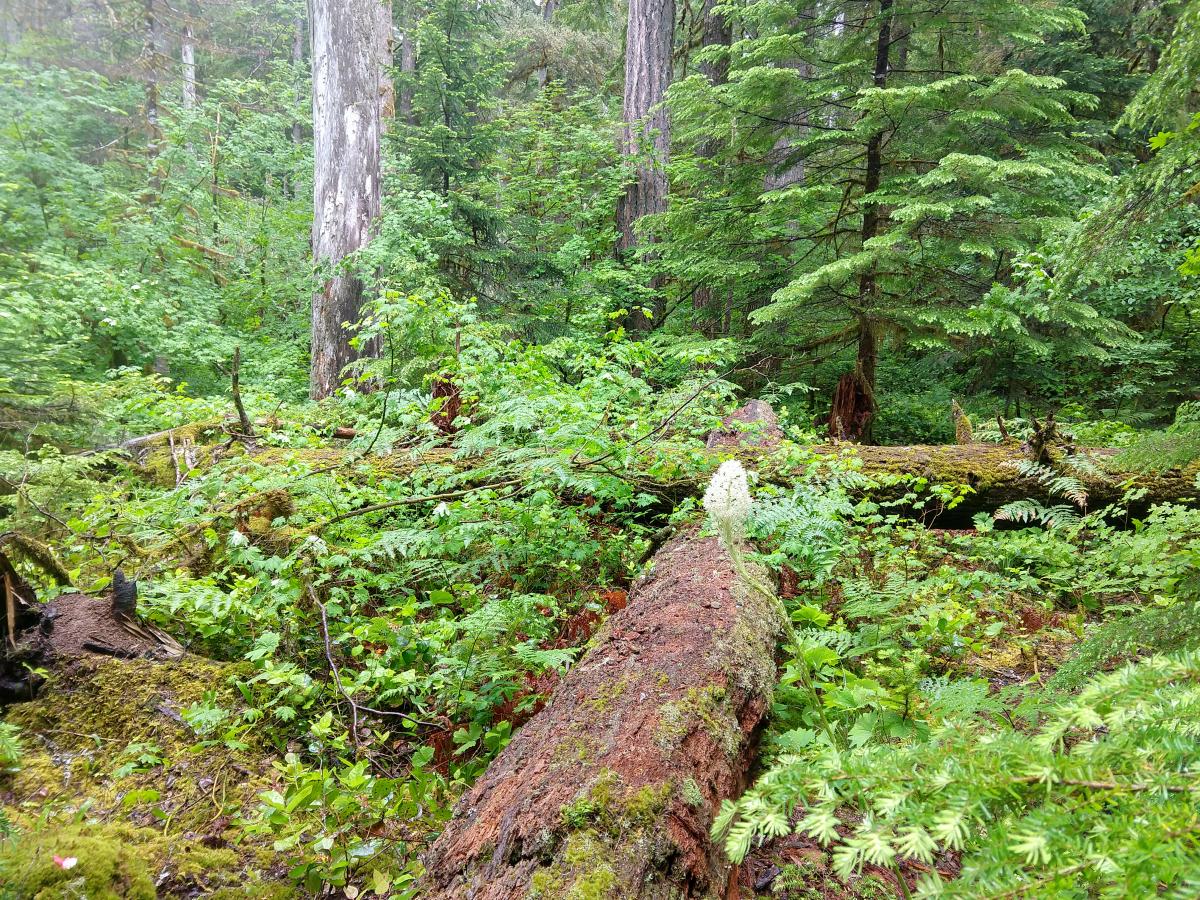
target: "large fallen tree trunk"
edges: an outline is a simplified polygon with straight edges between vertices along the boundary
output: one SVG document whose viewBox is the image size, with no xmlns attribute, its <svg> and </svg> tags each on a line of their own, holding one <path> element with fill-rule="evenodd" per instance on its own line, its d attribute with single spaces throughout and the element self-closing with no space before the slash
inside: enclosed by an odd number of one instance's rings
<svg viewBox="0 0 1200 900">
<path fill-rule="evenodd" d="M 627 608 L 613 615 L 540 713 L 524 726 L 460 803 L 449 825 L 427 855 L 426 887 L 432 897 L 504 900 L 520 897 L 592 897 L 635 898 L 724 897 L 729 863 L 708 838 L 713 815 L 722 800 L 741 791 L 776 677 L 774 654 L 781 621 L 774 602 L 740 585 L 725 551 L 715 538 L 698 538 L 693 527 L 676 536 L 656 554 L 651 571 L 634 586 Z"/>
<path fill-rule="evenodd" d="M 801 457 L 806 453 L 818 461 L 845 460 L 879 484 L 863 489 L 872 499 L 893 500 L 912 492 L 923 503 L 919 512 L 932 524 L 948 524 L 952 521 L 967 521 L 978 512 L 992 512 L 1011 502 L 1029 498 L 1045 505 L 1071 503 L 1044 473 L 1030 473 L 1026 465 L 1032 462 L 1028 449 L 1016 441 L 1004 443 L 883 447 L 850 445 L 823 445 L 797 450 Z M 1086 510 L 1098 510 L 1129 496 L 1129 513 L 1140 516 L 1154 503 L 1192 501 L 1200 492 L 1195 485 L 1200 463 L 1160 473 L 1121 471 L 1111 463 L 1119 451 L 1111 449 L 1088 449 L 1077 453 L 1089 463 L 1084 468 L 1056 463 L 1049 465 L 1054 474 L 1076 477 L 1086 491 Z M 765 480 L 787 484 L 795 465 L 777 456 L 758 458 Z M 930 492 L 936 485 L 962 496 L 951 509 Z"/>
<path fill-rule="evenodd" d="M 752 400 L 725 418 L 723 427 L 709 434 L 706 446 L 680 464 L 675 477 L 658 464 L 652 476 L 632 470 L 626 474 L 640 489 L 672 504 L 701 492 L 720 461 L 731 454 L 741 457 L 748 467 L 757 469 L 762 480 L 782 486 L 790 485 L 813 463 L 846 462 L 877 483 L 859 488 L 861 494 L 883 501 L 897 500 L 910 493 L 915 500 L 905 511 L 938 526 L 966 525 L 977 512 L 993 512 L 1011 501 L 1033 499 L 1046 506 L 1069 502 L 1045 477 L 1029 473 L 1024 467 L 1044 452 L 1013 440 L 1000 443 L 981 442 L 949 445 L 869 446 L 846 443 L 797 446 L 787 442 L 770 405 Z M 1089 464 L 1086 469 L 1063 465 L 1064 447 L 1050 447 L 1044 451 L 1055 474 L 1076 476 L 1087 493 L 1086 509 L 1101 509 L 1129 495 L 1128 512 L 1140 517 L 1155 503 L 1191 501 L 1200 494 L 1196 486 L 1200 459 L 1184 467 L 1159 473 L 1127 471 L 1114 462 L 1118 449 L 1080 448 L 1075 455 Z M 194 456 L 206 461 L 212 456 L 184 438 L 165 439 L 162 434 L 131 441 L 126 449 L 149 471 L 166 484 L 177 483 L 195 465 Z M 419 456 L 403 453 L 372 460 L 372 467 L 393 475 L 408 474 L 426 465 L 466 467 L 479 464 L 479 458 L 455 459 L 451 448 L 434 448 Z M 361 452 L 330 448 L 306 451 L 316 465 L 334 467 L 361 459 Z M 594 461 L 570 457 L 575 468 L 612 471 L 608 455 Z M 340 518 L 383 511 L 393 506 L 413 503 L 411 498 L 344 513 Z M 262 462 L 292 452 L 276 448 L 255 449 L 254 456 Z M 946 488 L 956 500 L 951 508 L 934 488 Z M 485 486 L 495 487 L 496 472 L 489 470 Z M 181 465 L 179 448 L 191 454 Z M 468 478 L 462 494 L 474 489 Z"/>
<path fill-rule="evenodd" d="M 1001 443 L 970 442 L 948 445 L 869 446 L 846 443 L 800 446 L 788 445 L 772 408 L 754 399 L 725 418 L 721 428 L 708 435 L 707 448 L 739 454 L 769 482 L 786 485 L 794 481 L 798 470 L 814 462 L 832 464 L 839 460 L 876 482 L 859 488 L 861 494 L 885 501 L 914 495 L 909 509 L 941 524 L 969 520 L 977 512 L 992 512 L 1013 501 L 1032 499 L 1046 506 L 1073 502 L 1053 480 L 1060 475 L 1077 479 L 1087 495 L 1080 506 L 1097 510 L 1127 498 L 1130 513 L 1139 515 L 1155 503 L 1184 501 L 1196 498 L 1200 459 L 1182 468 L 1155 473 L 1123 471 L 1114 461 L 1119 449 L 1071 449 L 1046 442 L 1057 435 L 1052 420 L 1027 444 L 1012 439 Z M 682 493 L 692 494 L 704 483 L 692 477 L 679 484 Z M 1044 464 L 1039 470 L 1029 468 L 1036 460 Z M 949 490 L 933 493 L 935 487 Z"/>
</svg>

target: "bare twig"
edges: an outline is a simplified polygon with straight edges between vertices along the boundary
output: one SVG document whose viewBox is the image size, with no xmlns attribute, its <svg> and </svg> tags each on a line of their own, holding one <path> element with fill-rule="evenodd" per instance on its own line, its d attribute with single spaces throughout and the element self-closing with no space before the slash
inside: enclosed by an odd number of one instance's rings
<svg viewBox="0 0 1200 900">
<path fill-rule="evenodd" d="M 310 584 L 306 588 L 310 598 L 320 612 L 324 652 L 333 680 L 334 686 L 351 708 L 352 724 L 351 734 L 356 752 L 360 749 L 358 731 L 358 706 L 345 689 L 341 683 L 340 672 L 333 658 L 329 633 L 326 607 L 318 598 Z"/>
<path fill-rule="evenodd" d="M 441 727 L 436 723 L 426 722 L 404 712 L 382 710 L 358 704 L 345 689 L 341 682 L 340 671 L 333 658 L 328 623 L 328 617 L 325 605 L 320 601 L 311 585 L 306 585 L 306 590 L 310 598 L 320 612 L 324 653 L 337 691 L 351 708 L 352 724 L 351 733 L 356 752 L 360 749 L 358 733 L 359 712 L 378 715 L 399 717 L 415 723 L 429 727 Z"/>
</svg>

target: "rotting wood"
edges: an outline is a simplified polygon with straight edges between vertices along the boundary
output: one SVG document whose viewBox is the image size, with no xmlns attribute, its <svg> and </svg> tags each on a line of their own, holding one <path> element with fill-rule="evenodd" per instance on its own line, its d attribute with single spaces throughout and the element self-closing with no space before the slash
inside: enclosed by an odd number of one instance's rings
<svg viewBox="0 0 1200 900">
<path fill-rule="evenodd" d="M 701 492 L 718 463 L 733 454 L 758 471 L 760 481 L 787 487 L 812 464 L 831 464 L 838 459 L 883 484 L 862 489 L 863 496 L 892 501 L 917 488 L 927 501 L 918 514 L 929 524 L 945 526 L 968 524 L 977 512 L 991 512 L 1014 500 L 1033 499 L 1046 504 L 1062 502 L 1039 478 L 1022 472 L 1022 463 L 1031 462 L 1038 450 L 1013 441 L 939 445 L 874 446 L 845 443 L 798 445 L 787 444 L 768 404 L 753 401 L 727 416 L 721 427 L 709 435 L 708 464 L 698 455 L 675 477 L 660 474 L 652 478 L 636 472 L 607 471 L 635 482 L 639 489 L 674 502 Z M 1090 462 L 1094 471 L 1072 472 L 1088 491 L 1088 510 L 1096 510 L 1120 501 L 1129 489 L 1136 493 L 1127 508 L 1130 515 L 1141 516 L 1155 503 L 1193 501 L 1200 493 L 1196 486 L 1200 462 L 1160 473 L 1121 471 L 1111 462 L 1121 450 L 1113 448 L 1078 448 L 1075 453 Z M 416 460 L 408 452 L 376 460 L 375 466 L 407 474 L 425 464 L 446 465 L 454 454 L 446 448 L 435 448 Z M 129 441 L 123 446 L 143 464 L 158 442 L 165 450 L 168 431 Z M 936 486 L 968 489 L 953 509 L 945 509 L 941 502 L 929 499 L 929 490 Z M 331 468 L 360 459 L 358 451 L 330 448 L 319 451 L 321 460 Z M 572 467 L 606 469 L 616 450 L 591 459 L 570 459 Z M 261 448 L 254 457 L 262 461 L 286 452 L 275 448 Z M 379 510 L 419 502 L 410 498 L 379 506 Z M 636 444 L 664 430 L 661 425 L 632 442 Z M 1064 448 L 1051 447 L 1049 451 L 1060 463 Z M 204 426 L 212 434 L 222 433 L 219 423 Z M 198 441 L 202 426 L 190 426 Z M 893 476 L 909 476 L 898 484 Z"/>
<path fill-rule="evenodd" d="M 774 653 L 783 621 L 773 600 L 740 585 L 721 543 L 689 526 L 658 551 L 649 573 L 635 584 L 626 607 L 609 618 L 589 650 L 562 681 L 545 708 L 523 727 L 458 805 L 453 818 L 427 855 L 426 890 L 444 900 L 498 900 L 535 894 L 550 897 L 584 895 L 647 898 L 722 896 L 730 865 L 708 834 L 719 803 L 743 790 L 776 677 Z"/>
</svg>

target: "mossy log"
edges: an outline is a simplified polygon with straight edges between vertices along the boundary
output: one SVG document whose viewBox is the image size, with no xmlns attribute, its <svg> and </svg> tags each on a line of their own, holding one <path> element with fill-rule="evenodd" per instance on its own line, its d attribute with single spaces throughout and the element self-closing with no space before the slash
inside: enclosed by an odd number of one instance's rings
<svg viewBox="0 0 1200 900">
<path fill-rule="evenodd" d="M 426 890 L 443 900 L 504 900 L 521 897 L 651 898 L 724 897 L 730 866 L 708 835 L 720 801 L 737 795 L 743 787 L 776 677 L 774 654 L 781 622 L 776 603 L 759 592 L 743 589 L 720 542 L 687 527 L 657 553 L 649 573 L 633 586 L 627 607 L 612 616 L 539 714 L 523 727 L 458 805 L 453 818 L 427 855 Z"/>
<path fill-rule="evenodd" d="M 991 512 L 1010 502 L 1030 498 L 1047 505 L 1069 503 L 1038 477 L 1022 474 L 1022 464 L 1031 461 L 1029 451 L 1016 441 L 1005 443 L 977 443 L 958 445 L 922 445 L 887 447 L 844 445 L 825 445 L 809 448 L 815 458 L 860 460 L 862 473 L 885 482 L 894 474 L 923 480 L 922 484 L 907 483 L 871 489 L 872 496 L 879 499 L 892 499 L 914 489 L 939 485 L 954 489 L 964 485 L 970 489 L 952 510 L 942 510 L 937 502 L 928 502 L 924 508 L 932 524 L 948 524 L 952 521 L 967 521 L 977 512 Z M 1200 494 L 1195 481 L 1200 469 L 1200 461 L 1180 469 L 1159 473 L 1123 472 L 1112 464 L 1118 449 L 1090 449 L 1077 452 L 1091 461 L 1091 472 L 1056 466 L 1056 473 L 1077 477 L 1087 491 L 1087 510 L 1097 510 L 1119 501 L 1131 488 L 1135 491 L 1128 510 L 1138 516 L 1155 503 L 1190 501 Z M 785 481 L 777 476 L 788 471 L 772 459 L 764 468 L 764 478 Z"/>
<path fill-rule="evenodd" d="M 919 512 L 928 522 L 944 526 L 969 523 L 975 513 L 993 511 L 1014 500 L 1033 499 L 1047 505 L 1066 502 L 1038 478 L 1022 474 L 1021 463 L 1033 461 L 1036 451 L 1014 440 L 997 443 L 974 442 L 948 445 L 872 446 L 842 443 L 805 446 L 788 443 L 769 404 L 752 401 L 730 414 L 705 443 L 680 460 L 677 476 L 656 467 L 653 477 L 630 470 L 629 477 L 641 489 L 673 503 L 703 491 L 709 477 L 723 459 L 736 454 L 766 482 L 787 486 L 814 461 L 855 458 L 863 474 L 885 482 L 866 492 L 875 499 L 892 500 L 912 491 L 922 495 L 935 486 L 970 488 L 951 510 L 934 498 L 926 497 Z M 1129 505 L 1130 514 L 1142 515 L 1155 503 L 1188 501 L 1200 494 L 1196 486 L 1200 462 L 1161 473 L 1123 471 L 1114 461 L 1119 449 L 1079 449 L 1078 453 L 1094 463 L 1094 472 L 1061 471 L 1078 477 L 1088 492 L 1087 509 L 1100 509 L 1121 499 L 1130 487 L 1138 493 Z M 260 447 L 251 454 L 258 463 L 267 464 L 298 458 L 317 468 L 360 462 L 384 477 L 399 477 L 425 466 L 451 467 L 462 472 L 481 462 L 478 458 L 457 459 L 451 447 L 432 448 L 417 456 L 407 452 L 363 459 L 358 452 L 333 447 L 296 450 Z M 160 483 L 175 484 L 181 470 L 164 433 L 141 439 L 131 451 L 147 473 Z M 195 443 L 199 458 L 211 462 L 213 450 Z M 182 430 L 202 440 L 204 424 Z M 589 461 L 572 459 L 575 466 L 589 468 Z M 1055 446 L 1049 455 L 1061 457 L 1064 449 Z M 909 476 L 901 484 L 888 476 Z"/>
</svg>

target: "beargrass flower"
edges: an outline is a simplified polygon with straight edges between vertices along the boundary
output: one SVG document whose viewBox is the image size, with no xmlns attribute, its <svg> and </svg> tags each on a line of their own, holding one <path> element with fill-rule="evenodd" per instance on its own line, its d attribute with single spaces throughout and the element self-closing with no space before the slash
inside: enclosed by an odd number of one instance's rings
<svg viewBox="0 0 1200 900">
<path fill-rule="evenodd" d="M 742 535 L 752 504 L 747 475 L 741 463 L 735 460 L 723 462 L 714 474 L 703 499 L 704 507 L 709 514 L 728 552 L 736 556 L 737 549 L 736 544 Z"/>
</svg>

